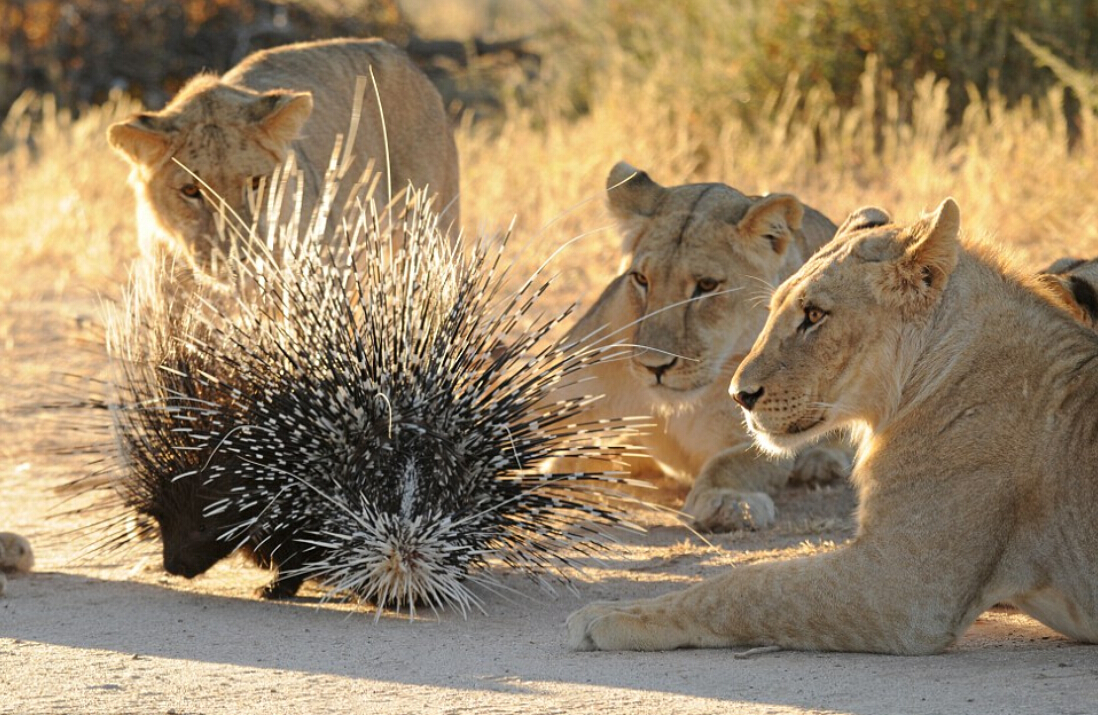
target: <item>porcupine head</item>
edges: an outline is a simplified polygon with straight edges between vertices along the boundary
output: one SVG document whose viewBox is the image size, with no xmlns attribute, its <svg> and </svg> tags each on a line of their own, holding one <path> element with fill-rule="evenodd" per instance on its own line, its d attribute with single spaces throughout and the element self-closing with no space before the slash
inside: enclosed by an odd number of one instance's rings
<svg viewBox="0 0 1098 715">
<path fill-rule="evenodd" d="M 217 515 L 208 515 L 207 510 L 219 498 L 201 485 L 197 475 L 173 480 L 164 479 L 158 503 L 146 511 L 158 523 L 163 549 L 163 568 L 170 574 L 193 578 L 203 573 L 234 551 L 237 543 L 221 537 L 230 529 L 230 523 L 220 523 Z"/>
</svg>

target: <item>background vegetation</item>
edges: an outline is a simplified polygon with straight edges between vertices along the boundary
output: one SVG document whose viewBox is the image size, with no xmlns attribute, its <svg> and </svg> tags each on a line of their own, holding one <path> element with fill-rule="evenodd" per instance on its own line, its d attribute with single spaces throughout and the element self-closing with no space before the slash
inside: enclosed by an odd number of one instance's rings
<svg viewBox="0 0 1098 715">
<path fill-rule="evenodd" d="M 31 297 L 112 294 L 137 246 L 123 162 L 112 155 L 103 138 L 106 125 L 139 106 L 160 106 L 185 77 L 201 68 L 222 71 L 253 49 L 296 39 L 343 34 L 380 34 L 408 47 L 444 90 L 458 126 L 467 232 L 490 231 L 516 220 L 515 258 L 530 271 L 567 240 L 583 236 L 553 260 L 562 277 L 552 300 L 590 302 L 617 268 L 617 242 L 602 206 L 604 176 L 615 161 L 626 158 L 664 183 L 721 180 L 748 192 L 791 191 L 839 221 L 860 204 L 876 203 L 905 218 L 953 194 L 970 229 L 993 234 L 1035 266 L 1065 253 L 1098 256 L 1098 106 L 1093 79 L 1098 68 L 1098 4 L 1091 0 L 650 0 L 529 1 L 525 24 L 515 2 L 480 0 L 473 34 L 442 42 L 419 28 L 447 28 L 452 5 L 391 0 L 345 4 L 320 0 L 291 4 L 265 0 L 73 0 L 0 0 L 0 100 L 7 109 L 0 131 L 0 265 L 18 269 L 17 278 L 0 282 L 0 301 Z"/>
</svg>

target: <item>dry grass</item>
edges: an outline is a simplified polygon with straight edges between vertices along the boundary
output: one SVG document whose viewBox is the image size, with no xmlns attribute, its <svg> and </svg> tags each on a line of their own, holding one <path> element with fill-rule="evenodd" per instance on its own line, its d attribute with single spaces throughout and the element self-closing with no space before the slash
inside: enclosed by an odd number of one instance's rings
<svg viewBox="0 0 1098 715">
<path fill-rule="evenodd" d="M 8 302 L 116 292 L 119 279 L 125 277 L 126 264 L 136 253 L 132 195 L 126 183 L 126 168 L 106 146 L 106 126 L 136 109 L 136 105 L 120 97 L 110 103 L 90 110 L 76 122 L 66 113 L 53 111 L 49 99 L 27 97 L 26 105 L 18 105 L 4 124 L 4 132 L 21 138 L 20 147 L 0 157 L 0 226 L 4 227 L 4 240 L 0 244 L 0 265 L 8 269 L 0 280 L 0 306 Z M 40 114 L 44 118 L 32 125 L 30 117 Z"/>
<path fill-rule="evenodd" d="M 1036 268 L 1063 254 L 1098 256 L 1098 123 L 1094 115 L 1084 115 L 1081 142 L 1069 153 L 1065 125 L 1054 93 L 1048 98 L 1009 110 L 1000 98 L 971 103 L 959 128 L 947 129 L 946 84 L 926 78 L 914 89 L 919 99 L 913 124 L 903 124 L 894 116 L 896 103 L 867 81 L 858 105 L 842 114 L 822 89 L 803 96 L 789 92 L 784 102 L 770 100 L 760 130 L 732 117 L 722 125 L 698 124 L 675 112 L 676 102 L 651 85 L 620 86 L 605 94 L 589 115 L 574 120 L 549 113 L 516 110 L 501 131 L 475 127 L 461 131 L 465 216 L 490 224 L 518 216 L 521 235 L 538 234 L 536 258 L 573 237 L 596 231 L 565 250 L 556 260 L 569 293 L 576 298 L 592 299 L 618 266 L 617 241 L 603 207 L 602 190 L 606 174 L 615 161 L 624 158 L 664 183 L 722 180 L 750 193 L 776 191 L 793 192 L 838 221 L 855 208 L 868 204 L 880 205 L 899 217 L 910 217 L 951 195 L 959 201 L 967 229 L 991 234 L 998 241 L 1017 250 L 1020 259 Z M 876 135 L 870 117 L 884 115 L 884 130 Z"/>
<path fill-rule="evenodd" d="M 531 103 L 511 103 L 503 125 L 461 125 L 457 134 L 462 161 L 466 232 L 498 230 L 515 218 L 516 235 L 511 245 L 518 278 L 527 275 L 571 239 L 577 239 L 550 260 L 549 270 L 561 275 L 547 299 L 554 310 L 575 299 L 588 306 L 618 267 L 618 241 L 604 207 L 604 179 L 613 162 L 624 158 L 665 183 L 722 180 L 750 193 L 792 191 L 838 221 L 857 206 L 876 203 L 902 218 L 934 206 L 948 194 L 958 199 L 967 228 L 990 233 L 1036 268 L 1063 254 L 1098 256 L 1098 117 L 1083 114 L 1081 138 L 1071 153 L 1057 94 L 1011 109 L 999 98 L 972 101 L 959 127 L 947 128 L 947 85 L 925 78 L 912 89 L 917 98 L 912 123 L 900 121 L 896 96 L 877 85 L 872 66 L 863 79 L 862 92 L 852 108 L 841 112 L 830 92 L 818 88 L 803 94 L 790 87 L 759 99 L 752 123 L 730 111 L 725 120 L 702 120 L 690 83 L 675 87 L 666 81 L 678 58 L 669 54 L 662 71 L 638 79 L 609 55 L 588 112 L 578 116 L 559 95 Z M 114 296 L 136 249 L 132 199 L 121 160 L 111 154 L 104 137 L 106 125 L 135 107 L 121 97 L 73 121 L 44 105 L 13 111 L 2 131 L 20 147 L 0 157 L 0 366 L 0 376 L 11 386 L 40 378 L 41 372 L 67 363 L 63 334 L 74 316 L 93 311 L 98 295 Z M 693 67 L 693 80 L 719 68 Z M 32 128 L 27 122 L 32 114 L 46 117 Z M 47 327 L 54 339 L 42 340 Z"/>
<path fill-rule="evenodd" d="M 946 128 L 946 84 L 927 77 L 916 85 L 916 112 L 910 125 L 898 120 L 895 97 L 875 86 L 867 72 L 861 97 L 852 109 L 840 113 L 827 90 L 777 93 L 763 101 L 755 127 L 734 115 L 722 122 L 703 123 L 679 108 L 689 106 L 686 86 L 670 97 L 662 80 L 629 84 L 611 68 L 591 112 L 575 118 L 557 102 L 545 101 L 532 108 L 509 107 L 509 119 L 500 126 L 462 124 L 458 131 L 466 231 L 499 229 L 516 219 L 518 275 L 533 269 L 567 241 L 582 236 L 549 264 L 562 273 L 561 288 L 576 298 L 591 299 L 618 267 L 618 241 L 602 204 L 605 175 L 616 160 L 626 159 L 665 183 L 722 180 L 747 192 L 788 191 L 839 220 L 860 205 L 877 204 L 904 218 L 936 204 L 947 194 L 958 199 L 968 229 L 989 232 L 1035 266 L 1066 253 L 1098 256 L 1098 118 L 1084 113 L 1081 140 L 1070 153 L 1056 94 L 1009 110 L 1003 100 L 972 101 L 959 128 Z M 0 284 L 0 301 L 112 293 L 136 247 L 131 195 L 125 183 L 125 166 L 105 145 L 104 127 L 134 107 L 121 98 L 72 121 L 62 114 L 50 117 L 33 130 L 19 128 L 24 112 L 9 117 L 4 131 L 29 137 L 30 144 L 0 157 L 0 224 L 5 228 L 0 263 L 9 270 Z"/>
</svg>

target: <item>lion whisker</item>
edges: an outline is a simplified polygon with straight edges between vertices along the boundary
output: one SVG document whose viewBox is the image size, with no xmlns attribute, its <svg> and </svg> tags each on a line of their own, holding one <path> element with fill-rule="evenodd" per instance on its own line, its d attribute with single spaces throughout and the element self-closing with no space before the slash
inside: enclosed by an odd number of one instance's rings
<svg viewBox="0 0 1098 715">
<path fill-rule="evenodd" d="M 741 274 L 746 278 L 762 284 L 768 298 L 772 295 L 777 286 L 772 282 L 762 277 L 749 274 Z"/>
<path fill-rule="evenodd" d="M 719 291 L 715 291 L 673 303 L 646 314 L 608 333 L 600 338 L 598 342 L 588 347 L 596 347 L 601 343 L 617 334 L 622 332 L 644 321 L 661 313 L 696 301 L 740 291 L 743 287 L 735 287 Z M 573 347 L 583 344 L 587 344 L 593 337 L 609 326 L 605 323 L 565 347 Z"/>
</svg>

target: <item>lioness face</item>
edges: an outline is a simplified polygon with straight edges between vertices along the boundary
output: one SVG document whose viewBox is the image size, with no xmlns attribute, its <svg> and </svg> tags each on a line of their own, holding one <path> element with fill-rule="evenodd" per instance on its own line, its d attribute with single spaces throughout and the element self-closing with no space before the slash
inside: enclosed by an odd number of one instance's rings
<svg viewBox="0 0 1098 715">
<path fill-rule="evenodd" d="M 907 334 L 923 323 L 939 300 L 957 259 L 959 214 L 956 204 L 949 198 L 933 213 L 907 226 L 892 224 L 886 212 L 871 207 L 851 214 L 834 238 L 773 294 L 767 324 L 733 378 L 730 393 L 743 409 L 749 426 L 761 445 L 775 452 L 788 452 L 842 426 L 877 423 L 896 402 L 903 366 L 901 346 Z"/>
<path fill-rule="evenodd" d="M 725 185 L 717 183 L 664 187 L 625 163 L 615 166 L 608 180 L 609 201 L 624 238 L 624 254 L 630 258 L 624 277 L 630 321 L 636 321 L 631 334 L 616 337 L 633 345 L 629 367 L 642 383 L 668 397 L 702 388 L 715 381 L 733 354 L 746 352 L 765 320 L 765 298 L 770 286 L 776 285 L 784 252 L 801 223 L 803 208 L 795 198 L 783 194 L 752 199 Z"/>
<path fill-rule="evenodd" d="M 192 81 L 163 111 L 136 115 L 111 127 L 107 136 L 112 146 L 129 160 L 132 169 L 131 178 L 143 208 L 179 249 L 188 254 L 200 265 L 205 265 L 214 249 L 226 250 L 219 242 L 218 223 L 223 212 L 239 216 L 247 225 L 251 220 L 247 191 L 257 188 L 284 162 L 292 142 L 312 111 L 312 100 L 308 94 L 277 91 L 262 94 L 225 86 L 213 79 L 200 77 Z"/>
</svg>

